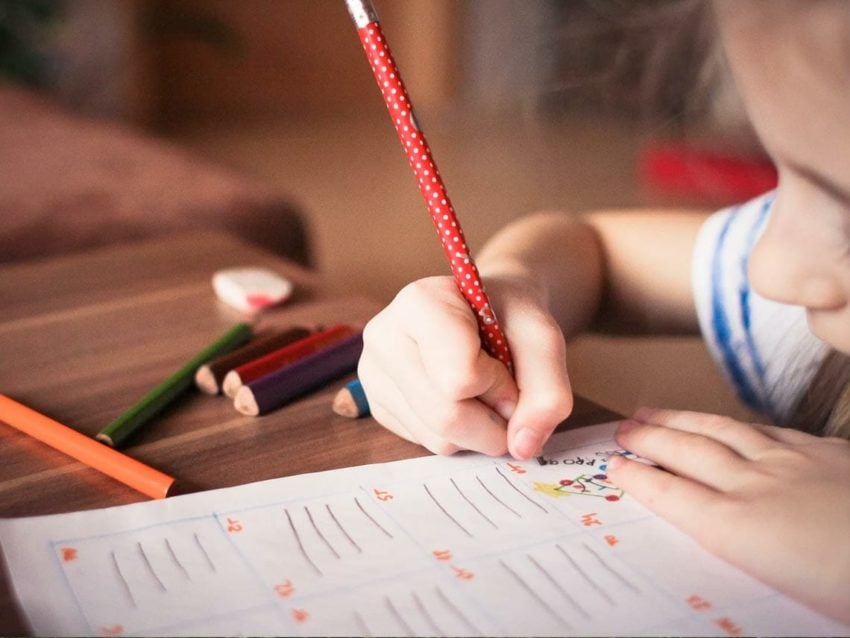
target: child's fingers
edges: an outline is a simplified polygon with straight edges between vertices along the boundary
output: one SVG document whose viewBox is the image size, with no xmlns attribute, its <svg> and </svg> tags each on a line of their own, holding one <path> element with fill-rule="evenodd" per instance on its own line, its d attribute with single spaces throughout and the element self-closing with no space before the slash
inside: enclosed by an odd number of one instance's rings
<svg viewBox="0 0 850 638">
<path fill-rule="evenodd" d="M 470 392 L 468 396 L 475 397 L 484 404 L 490 407 L 507 423 L 515 411 L 518 398 L 518 388 L 515 380 L 506 366 L 500 361 L 492 357 L 482 350 L 479 350 L 475 374 L 477 378 L 475 392 Z M 468 385 L 467 390 L 471 389 Z"/>
<path fill-rule="evenodd" d="M 415 443 L 420 442 L 413 432 L 424 428 L 415 412 L 409 406 L 393 380 L 383 373 L 380 367 L 373 364 L 373 360 L 369 357 L 361 357 L 358 367 L 358 376 L 368 400 L 371 415 L 382 425 L 400 437 Z"/>
<path fill-rule="evenodd" d="M 383 412 L 373 413 L 376 419 L 390 427 L 390 414 L 395 423 L 404 426 L 412 439 L 438 454 L 452 453 L 458 449 L 468 449 L 491 455 L 500 455 L 506 452 L 505 433 L 506 421 L 478 399 L 461 399 L 443 394 L 442 384 L 436 382 L 422 364 L 420 348 L 415 341 L 397 333 L 388 332 L 383 342 L 386 347 L 373 350 L 361 358 L 360 369 L 367 396 L 375 396 L 382 404 Z M 481 351 L 475 350 L 476 358 L 480 354 L 480 368 L 470 367 L 467 374 L 497 379 L 496 385 L 500 387 L 514 383 L 504 366 Z M 371 395 L 368 384 L 370 380 L 374 386 Z M 467 384 L 483 385 L 475 381 L 466 381 Z"/>
<path fill-rule="evenodd" d="M 611 481 L 629 495 L 708 547 L 712 544 L 709 537 L 715 526 L 711 523 L 716 519 L 718 510 L 723 501 L 723 497 L 709 487 L 670 473 L 662 469 L 617 456 L 609 459 L 606 471 Z"/>
<path fill-rule="evenodd" d="M 422 420 L 419 415 L 409 404 L 394 381 L 377 367 L 373 368 L 368 361 L 361 363 L 359 374 L 368 398 L 370 385 L 375 389 L 374 383 L 378 382 L 382 385 L 380 392 L 374 391 L 369 401 L 371 414 L 387 429 L 402 438 L 422 446 L 435 454 L 450 455 L 458 451 L 462 448 L 439 436 L 430 430 Z M 364 376 L 370 382 L 363 382 Z"/>
<path fill-rule="evenodd" d="M 474 389 L 457 389 L 467 383 L 471 376 L 469 372 L 477 360 L 481 345 L 476 319 L 468 304 L 458 292 L 455 283 L 446 277 L 434 277 L 416 281 L 402 289 L 391 306 L 394 324 L 402 326 L 407 336 L 414 341 L 419 351 L 419 357 L 429 376 L 448 395 L 466 398 L 474 395 Z"/>
<path fill-rule="evenodd" d="M 702 435 L 666 427 L 640 423 L 633 420 L 628 420 L 621 423 L 615 435 L 618 444 L 631 452 L 655 462 L 664 468 L 680 476 L 692 479 L 715 489 L 725 491 L 738 485 L 746 472 L 747 461 L 736 452 L 722 443 Z"/>
<path fill-rule="evenodd" d="M 680 431 L 703 435 L 726 445 L 748 459 L 756 458 L 765 450 L 775 445 L 775 441 L 768 435 L 750 425 L 724 416 L 687 411 L 669 410 L 643 407 L 637 410 L 633 416 L 636 421 L 663 426 Z"/>
<path fill-rule="evenodd" d="M 477 451 L 491 456 L 502 455 L 507 451 L 505 433 L 507 422 L 477 396 L 466 398 L 444 395 L 442 386 L 433 381 L 425 366 L 407 366 L 399 372 L 398 387 L 424 427 L 420 434 L 424 445 L 433 451 L 435 444 L 443 448 L 443 441 L 463 449 Z M 504 394 L 504 388 L 514 383 L 502 364 L 480 351 L 483 370 L 474 367 L 468 374 L 494 381 L 493 393 Z M 418 353 L 414 352 L 403 355 L 410 361 L 416 360 Z M 461 385 L 482 385 L 475 381 L 458 380 Z M 512 395 L 517 394 L 514 388 Z"/>
<path fill-rule="evenodd" d="M 793 445 L 803 445 L 817 441 L 820 437 L 789 427 L 783 427 L 756 423 L 751 426 L 758 430 L 776 441 L 786 444 Z"/>
<path fill-rule="evenodd" d="M 508 423 L 508 449 L 515 458 L 525 459 L 535 456 L 555 428 L 572 412 L 573 398 L 566 367 L 566 357 L 563 337 L 558 327 L 541 317 L 514 317 L 512 328 L 513 337 L 509 336 L 512 349 L 516 382 L 519 389 L 519 396 L 516 408 Z"/>
</svg>

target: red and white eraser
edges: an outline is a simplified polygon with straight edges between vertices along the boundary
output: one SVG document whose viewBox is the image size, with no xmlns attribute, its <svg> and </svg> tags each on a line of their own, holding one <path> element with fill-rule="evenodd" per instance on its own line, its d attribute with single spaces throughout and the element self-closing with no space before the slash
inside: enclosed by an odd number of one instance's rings
<svg viewBox="0 0 850 638">
<path fill-rule="evenodd" d="M 294 287 L 291 281 L 268 269 L 253 267 L 219 270 L 213 275 L 212 282 L 215 293 L 221 301 L 241 311 L 249 313 L 257 312 L 267 307 L 281 303 L 290 297 Z"/>
</svg>

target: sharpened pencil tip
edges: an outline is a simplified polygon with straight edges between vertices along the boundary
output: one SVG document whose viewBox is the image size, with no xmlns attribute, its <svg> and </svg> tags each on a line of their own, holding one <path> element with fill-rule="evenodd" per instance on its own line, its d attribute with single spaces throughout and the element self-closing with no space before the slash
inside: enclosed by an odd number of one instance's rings
<svg viewBox="0 0 850 638">
<path fill-rule="evenodd" d="M 342 388 L 335 396 L 332 403 L 332 410 L 338 415 L 350 418 L 356 418 L 360 416 L 358 408 L 350 391 L 346 388 Z"/>
<path fill-rule="evenodd" d="M 224 394 L 230 398 L 235 399 L 239 389 L 243 386 L 238 374 L 234 371 L 230 371 L 225 376 L 222 383 L 222 389 Z"/>
<path fill-rule="evenodd" d="M 115 447 L 113 439 L 108 435 L 103 433 L 99 433 L 94 437 L 99 441 L 106 444 L 111 447 Z"/>
<path fill-rule="evenodd" d="M 216 395 L 219 393 L 219 387 L 214 375 L 210 368 L 206 365 L 200 367 L 195 374 L 195 381 L 196 385 L 199 389 L 207 394 Z"/>
<path fill-rule="evenodd" d="M 240 413 L 251 416 L 255 416 L 259 415 L 259 407 L 252 392 L 248 386 L 243 386 L 238 391 L 234 399 L 234 406 Z"/>
</svg>

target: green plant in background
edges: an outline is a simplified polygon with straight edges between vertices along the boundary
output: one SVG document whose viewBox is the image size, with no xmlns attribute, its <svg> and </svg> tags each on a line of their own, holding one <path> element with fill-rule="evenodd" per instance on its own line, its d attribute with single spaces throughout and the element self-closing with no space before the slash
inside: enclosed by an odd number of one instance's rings
<svg viewBox="0 0 850 638">
<path fill-rule="evenodd" d="M 0 81 L 12 80 L 34 87 L 43 87 L 49 84 L 52 67 L 51 47 L 68 13 L 73 7 L 73 0 L 0 0 Z M 144 39 L 153 47 L 166 40 L 186 39 L 204 43 L 226 56 L 237 57 L 242 53 L 242 40 L 233 28 L 205 7 L 189 6 L 152 0 L 142 5 L 138 27 Z"/>
<path fill-rule="evenodd" d="M 0 81 L 10 79 L 32 86 L 41 86 L 46 82 L 48 74 L 48 60 L 44 52 L 44 46 L 54 28 L 61 20 L 62 3 L 55 0 L 0 0 Z"/>
</svg>

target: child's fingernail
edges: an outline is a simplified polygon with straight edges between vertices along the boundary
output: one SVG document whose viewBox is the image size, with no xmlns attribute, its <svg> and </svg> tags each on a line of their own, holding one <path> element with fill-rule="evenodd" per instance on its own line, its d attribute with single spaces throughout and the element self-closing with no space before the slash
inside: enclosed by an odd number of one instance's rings
<svg viewBox="0 0 850 638">
<path fill-rule="evenodd" d="M 607 471 L 613 470 L 618 468 L 622 466 L 626 461 L 620 454 L 615 454 L 608 458 L 607 465 Z"/>
<path fill-rule="evenodd" d="M 519 430 L 514 437 L 512 446 L 514 456 L 521 459 L 527 459 L 532 457 L 542 446 L 542 438 L 538 432 L 528 427 L 524 427 Z"/>
<path fill-rule="evenodd" d="M 617 434 L 623 434 L 627 433 L 642 424 L 633 419 L 627 419 L 620 422 L 617 429 Z"/>
</svg>

